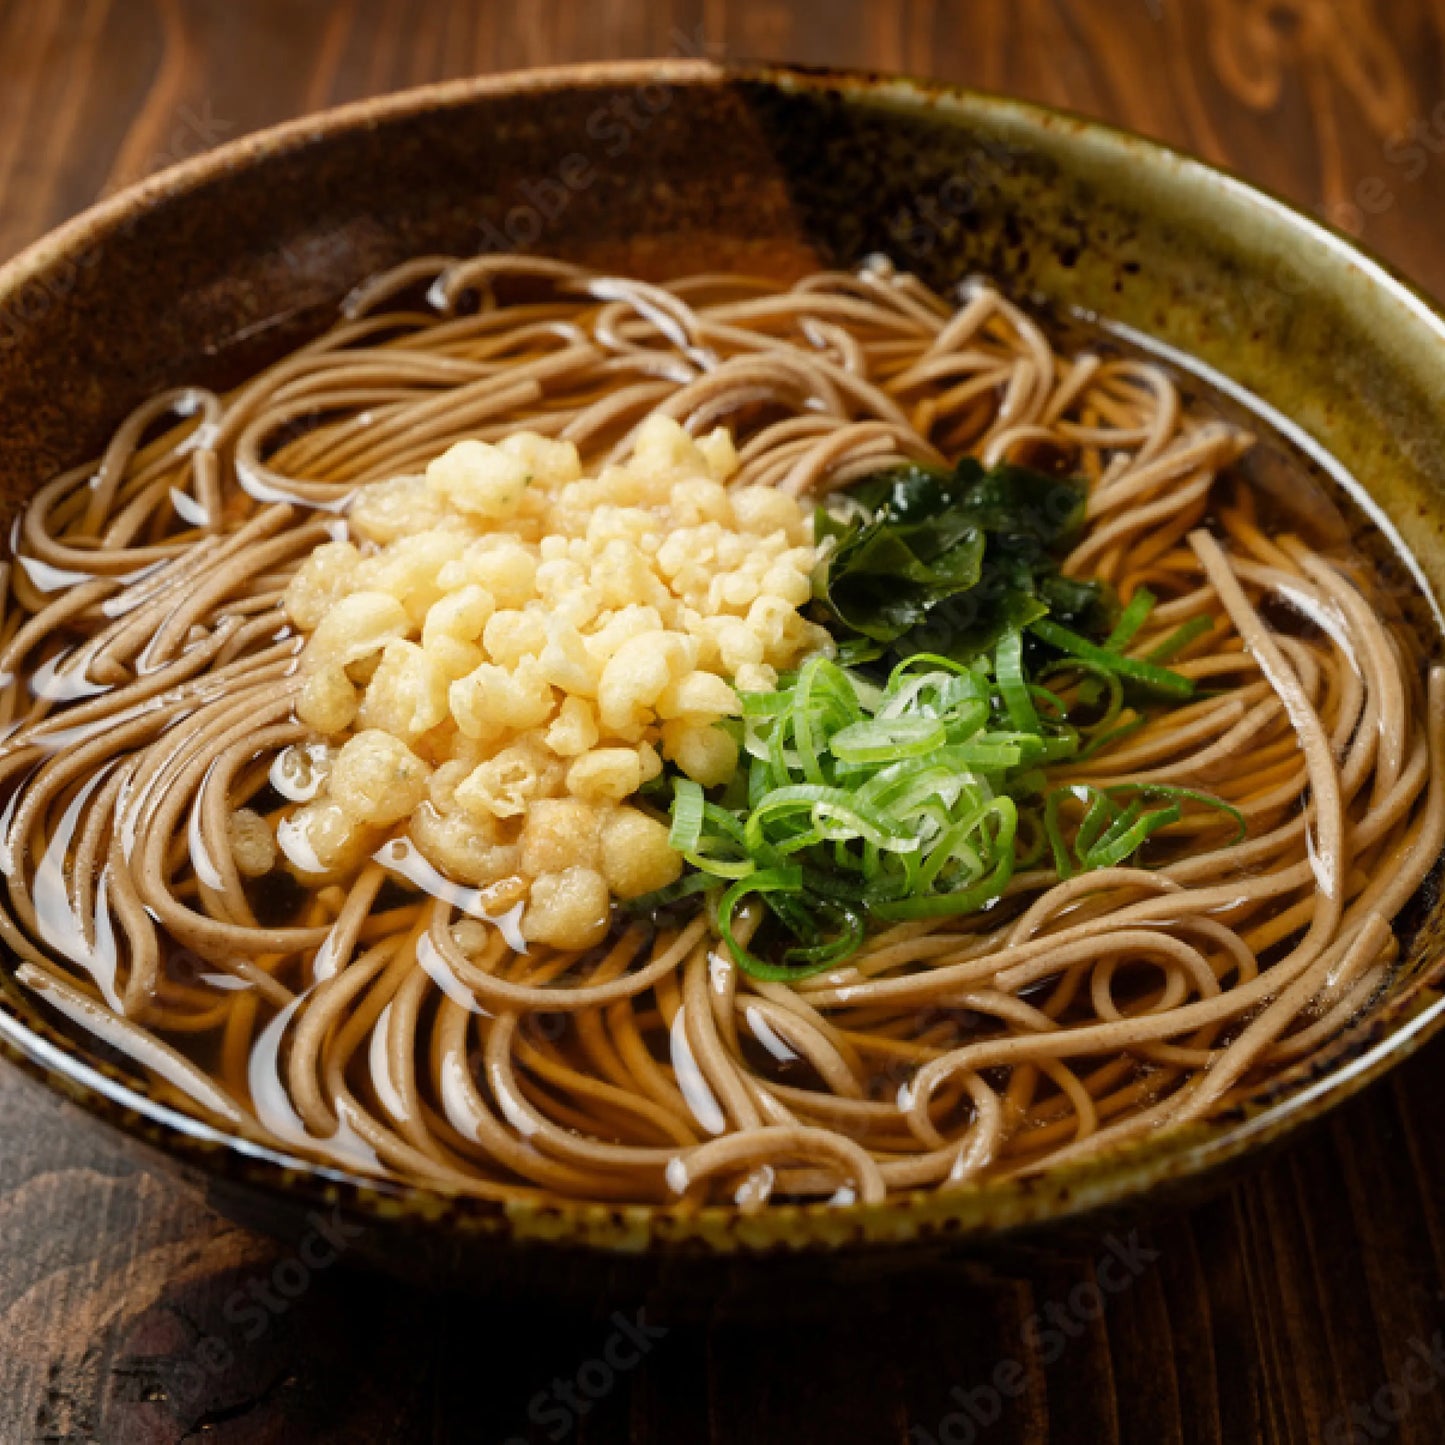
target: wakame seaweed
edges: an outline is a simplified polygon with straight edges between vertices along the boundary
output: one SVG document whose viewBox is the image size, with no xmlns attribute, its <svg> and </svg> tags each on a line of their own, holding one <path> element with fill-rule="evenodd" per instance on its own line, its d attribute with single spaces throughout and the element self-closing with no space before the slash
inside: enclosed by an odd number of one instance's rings
<svg viewBox="0 0 1445 1445">
<path fill-rule="evenodd" d="M 850 488 L 839 511 L 820 505 L 815 522 L 816 539 L 827 551 L 814 576 L 815 615 L 835 634 L 851 663 L 901 659 L 925 651 L 965 663 L 991 650 L 1003 635 L 1047 617 L 1087 637 L 1106 636 L 1118 609 L 1106 584 L 1064 577 L 1057 564 L 1083 530 L 1086 490 L 1081 482 L 1006 463 L 987 469 L 975 458 L 965 457 L 952 471 L 912 464 L 885 470 Z"/>
</svg>

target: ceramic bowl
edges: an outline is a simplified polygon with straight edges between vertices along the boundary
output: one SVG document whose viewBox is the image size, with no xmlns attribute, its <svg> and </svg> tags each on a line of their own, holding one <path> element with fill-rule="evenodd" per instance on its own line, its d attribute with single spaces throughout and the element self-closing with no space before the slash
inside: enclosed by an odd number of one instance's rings
<svg viewBox="0 0 1445 1445">
<path fill-rule="evenodd" d="M 149 180 L 72 221 L 0 270 L 0 508 L 8 520 L 42 479 L 97 452 L 113 426 L 148 393 L 185 382 L 223 388 L 323 328 L 350 287 L 375 271 L 415 255 L 523 248 L 654 278 L 716 266 L 787 275 L 884 251 L 941 289 L 974 272 L 1056 315 L 1102 316 L 1223 389 L 1245 388 L 1396 530 L 1438 592 L 1445 570 L 1445 320 L 1416 290 L 1342 239 L 1279 201 L 1191 158 L 1090 121 L 1006 99 L 901 79 L 778 68 L 736 70 L 680 61 L 566 68 L 439 85 L 337 110 L 249 137 Z M 236 1141 L 156 1100 L 141 1082 L 14 988 L 0 959 L 0 1051 L 56 1091 L 204 1181 L 225 1209 L 282 1233 L 302 1232 L 309 1211 L 339 1209 L 360 1225 L 357 1253 L 426 1279 L 565 1282 L 675 1276 L 698 1282 L 753 1265 L 823 1268 L 831 1278 L 931 1259 L 951 1247 L 1108 1208 L 1137 1207 L 1171 1189 L 1206 1181 L 1334 1107 L 1417 1047 L 1445 1022 L 1441 905 L 1430 887 L 1409 918 L 1412 941 L 1383 997 L 1317 1056 L 1232 1113 L 1094 1162 L 1027 1180 L 900 1198 L 876 1207 L 781 1206 L 748 1218 L 732 1210 L 519 1203 L 506 1208 L 363 1179 Z"/>
</svg>

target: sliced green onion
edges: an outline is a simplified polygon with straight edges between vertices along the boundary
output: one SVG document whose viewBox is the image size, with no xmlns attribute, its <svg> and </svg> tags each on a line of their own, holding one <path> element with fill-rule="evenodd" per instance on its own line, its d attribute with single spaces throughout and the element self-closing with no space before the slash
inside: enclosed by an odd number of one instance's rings
<svg viewBox="0 0 1445 1445">
<path fill-rule="evenodd" d="M 1123 684 L 1119 674 L 1111 668 L 1096 665 L 1074 657 L 1055 660 L 1045 665 L 1037 674 L 1040 681 L 1058 675 L 1076 674 L 1080 677 L 1079 689 L 1081 700 L 1091 707 L 1097 704 L 1100 689 L 1107 694 L 1108 700 L 1099 716 L 1086 725 L 1079 724 L 1079 731 L 1085 736 L 1091 736 L 1101 730 L 1109 729 L 1122 710 L 1124 701 Z"/>
<path fill-rule="evenodd" d="M 1005 634 L 998 644 L 995 656 L 995 674 L 1009 716 L 1014 726 L 1021 731 L 1036 733 L 1040 730 L 1039 719 L 1023 675 L 1021 634 L 1016 629 Z"/>
<path fill-rule="evenodd" d="M 1045 619 L 1031 625 L 1034 635 L 1063 654 L 1029 677 L 1021 631 L 1006 632 L 990 659 L 967 665 L 919 654 L 898 664 L 882 686 L 818 655 L 767 694 L 743 694 L 736 729 L 743 760 L 737 777 L 710 795 L 687 778 L 674 783 L 670 840 L 691 867 L 684 878 L 633 906 L 659 908 L 696 893 L 718 888 L 717 928 L 738 966 L 753 977 L 789 982 L 843 962 L 861 946 L 869 922 L 951 917 L 985 909 L 1002 896 L 1017 868 L 1033 866 L 1050 853 L 1060 879 L 1125 861 L 1194 803 L 1216 808 L 1244 827 L 1238 810 L 1194 790 L 1152 784 L 1100 786 L 1082 782 L 1048 791 L 1047 766 L 1088 757 L 1144 725 L 1146 718 L 1123 709 L 1125 684 L 1146 686 L 1168 699 L 1192 695 L 1192 684 L 1174 672 L 1089 641 Z M 791 941 L 768 945 L 769 960 L 739 943 L 734 925 L 740 907 L 754 898 Z M 1141 588 L 1110 637 L 1114 650 L 1126 646 L 1146 623 L 1153 602 Z M 1082 680 L 1053 692 L 1042 681 L 1076 676 Z M 1077 720 L 1081 703 L 1090 709 L 1088 722 Z"/>
<path fill-rule="evenodd" d="M 669 844 L 676 851 L 686 853 L 695 850 L 700 837 L 704 813 L 705 799 L 703 790 L 699 784 L 687 778 L 677 778 L 674 783 L 674 796 L 669 837 Z"/>
<path fill-rule="evenodd" d="M 725 944 L 740 969 L 754 978 L 766 981 L 795 982 L 825 969 L 848 955 L 793 966 L 769 962 L 756 956 L 737 940 L 732 924 L 739 904 L 752 893 L 765 897 L 770 894 L 795 895 L 802 891 L 802 874 L 800 869 L 788 868 L 758 872 L 732 885 L 723 895 L 718 904 L 717 926 Z M 849 951 L 855 951 L 861 940 L 861 935 Z"/>
<path fill-rule="evenodd" d="M 1152 833 L 1179 820 L 1182 808 L 1177 804 L 1147 813 L 1142 812 L 1141 805 L 1136 804 L 1125 810 L 1118 821 L 1091 851 L 1089 857 L 1090 870 L 1115 866 L 1139 849 Z"/>
<path fill-rule="evenodd" d="M 1216 810 L 1236 823 L 1235 844 L 1246 835 L 1246 821 L 1238 809 L 1218 798 L 1191 789 L 1162 784 L 1118 784 L 1103 789 L 1085 782 L 1058 788 L 1046 798 L 1042 824 L 1060 879 L 1116 865 L 1133 856 L 1153 834 L 1182 820 L 1184 803 L 1193 802 Z M 1072 800 L 1082 805 L 1083 813 L 1071 842 L 1065 836 L 1061 814 L 1064 803 Z M 1166 806 L 1146 810 L 1145 803 L 1162 800 Z"/>
<path fill-rule="evenodd" d="M 888 762 L 907 757 L 923 756 L 944 743 L 947 735 L 944 724 L 936 718 L 904 718 L 853 723 L 834 734 L 829 743 L 832 753 L 845 762 L 860 763 Z"/>
<path fill-rule="evenodd" d="M 1011 800 L 1003 798 L 996 800 L 1005 822 L 998 835 L 994 866 L 991 872 L 960 889 L 933 893 L 921 893 L 892 902 L 875 904 L 873 910 L 880 918 L 891 921 L 959 915 L 976 911 L 1000 897 L 1012 876 L 1014 865 L 1013 844 L 1017 815 Z"/>
<path fill-rule="evenodd" d="M 1167 798 L 1188 801 L 1220 812 L 1236 825 L 1236 834 L 1230 846 L 1244 840 L 1248 831 L 1245 815 L 1237 808 L 1212 794 L 1197 790 L 1175 785 L 1153 783 L 1123 783 L 1114 785 L 1107 790 L 1112 795 L 1121 795 L 1131 792 L 1141 792 L 1152 798 Z"/>
<path fill-rule="evenodd" d="M 1072 656 L 1113 671 L 1124 677 L 1171 698 L 1181 700 L 1193 697 L 1194 685 L 1191 680 L 1173 671 L 1136 659 L 1107 651 L 1059 625 L 1045 619 L 1030 624 L 1030 630 L 1043 641 Z"/>
<path fill-rule="evenodd" d="M 1156 603 L 1156 598 L 1147 588 L 1141 587 L 1135 591 L 1103 645 L 1105 650 L 1113 652 L 1122 652 L 1144 626 Z"/>
</svg>

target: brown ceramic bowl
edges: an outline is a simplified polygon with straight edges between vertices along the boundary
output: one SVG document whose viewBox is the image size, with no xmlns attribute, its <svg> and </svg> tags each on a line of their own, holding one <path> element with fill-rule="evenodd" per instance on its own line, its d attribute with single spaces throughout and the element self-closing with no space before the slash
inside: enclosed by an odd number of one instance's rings
<svg viewBox="0 0 1445 1445">
<path fill-rule="evenodd" d="M 116 422 L 147 393 L 187 381 L 223 387 L 322 328 L 352 284 L 405 257 L 516 246 L 656 277 L 716 265 L 787 274 L 884 250 L 940 287 L 976 271 L 1055 313 L 1099 313 L 1250 392 L 1360 484 L 1439 590 L 1445 559 L 1445 319 L 1403 280 L 1288 206 L 1186 156 L 1083 120 L 1012 101 L 901 80 L 778 69 L 724 71 L 704 63 L 637 63 L 529 73 L 435 86 L 290 124 L 227 146 L 106 201 L 0 269 L 0 506 L 8 519 L 42 478 L 93 455 Z M 1444 1023 L 1441 906 L 1434 888 L 1414 908 L 1411 943 L 1385 996 L 1316 1058 L 1238 1112 L 1117 1155 L 1034 1179 L 860 1207 L 784 1206 L 747 1219 L 731 1210 L 519 1204 L 507 1209 L 347 1175 L 235 1141 L 151 1098 L 145 1084 L 60 1027 L 0 973 L 0 1050 L 55 1090 L 206 1180 L 225 1206 L 282 1232 L 300 1229 L 308 1209 L 340 1207 L 364 1225 L 359 1252 L 426 1278 L 537 1277 L 548 1283 L 672 1270 L 698 1280 L 730 1262 L 782 1254 L 838 1272 L 919 1259 L 961 1238 L 980 1239 L 1158 1195 L 1168 1185 L 1205 1178 L 1322 1114 L 1412 1051 Z"/>
</svg>

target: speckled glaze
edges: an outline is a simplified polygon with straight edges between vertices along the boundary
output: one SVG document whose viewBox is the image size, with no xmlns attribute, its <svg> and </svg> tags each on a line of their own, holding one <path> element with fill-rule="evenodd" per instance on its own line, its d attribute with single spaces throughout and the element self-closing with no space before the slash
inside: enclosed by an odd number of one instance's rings
<svg viewBox="0 0 1445 1445">
<path fill-rule="evenodd" d="M 263 132 L 154 178 L 78 218 L 0 270 L 0 509 L 7 520 L 43 478 L 94 453 L 125 411 L 157 388 L 188 382 L 224 387 L 322 328 L 353 283 L 405 257 L 514 246 L 654 277 L 715 266 L 786 276 L 883 250 L 939 287 L 981 271 L 1033 305 L 1106 316 L 1246 387 L 1334 456 L 1405 540 L 1438 595 L 1445 581 L 1445 317 L 1388 269 L 1282 203 L 1180 154 L 1091 122 L 1007 100 L 897 79 L 774 68 L 735 71 L 684 61 L 569 68 L 430 87 Z M 707 1293 L 787 1257 L 790 1272 L 850 1281 L 1021 1231 L 1198 1187 L 1337 1104 L 1410 1052 L 1444 1024 L 1442 910 L 1434 888 L 1416 908 L 1414 943 L 1383 999 L 1326 1049 L 1236 1112 L 1110 1158 L 1029 1180 L 861 1207 L 783 1206 L 749 1218 L 725 1208 L 497 1205 L 357 1178 L 237 1142 L 153 1099 L 134 1077 L 41 1014 L 0 969 L 0 1050 L 55 1090 L 205 1182 L 222 1209 L 280 1233 L 303 1231 L 308 1210 L 339 1208 L 359 1224 L 358 1254 L 422 1279 L 594 1291 L 678 1278 Z M 622 125 L 610 105 L 620 96 L 646 124 Z"/>
</svg>

